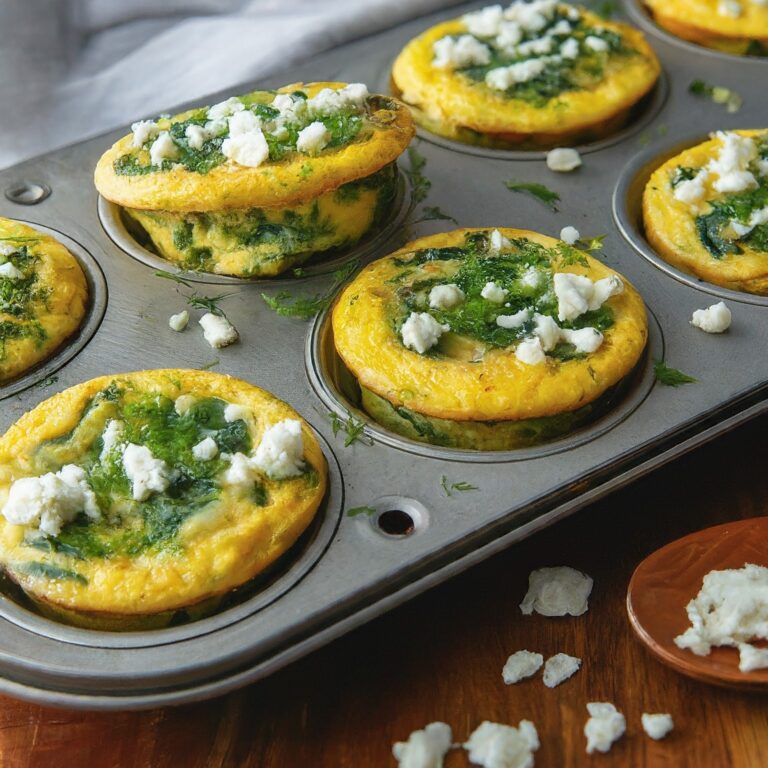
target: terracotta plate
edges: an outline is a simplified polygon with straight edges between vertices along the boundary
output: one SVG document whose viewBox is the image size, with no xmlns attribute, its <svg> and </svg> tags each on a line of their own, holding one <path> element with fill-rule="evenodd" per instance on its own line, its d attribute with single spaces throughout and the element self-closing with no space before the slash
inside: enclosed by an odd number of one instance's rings
<svg viewBox="0 0 768 768">
<path fill-rule="evenodd" d="M 742 674 L 738 668 L 739 655 L 736 648 L 713 648 L 709 656 L 697 656 L 692 651 L 679 649 L 672 640 L 690 626 L 685 609 L 686 605 L 700 590 L 703 578 L 709 571 L 743 567 L 747 562 L 768 567 L 768 516 L 720 525 L 706 529 L 677 540 L 654 552 L 637 567 L 630 581 L 627 598 L 627 608 L 631 624 L 642 642 L 663 662 L 678 671 L 693 678 L 721 686 L 768 691 L 768 668 Z"/>
</svg>

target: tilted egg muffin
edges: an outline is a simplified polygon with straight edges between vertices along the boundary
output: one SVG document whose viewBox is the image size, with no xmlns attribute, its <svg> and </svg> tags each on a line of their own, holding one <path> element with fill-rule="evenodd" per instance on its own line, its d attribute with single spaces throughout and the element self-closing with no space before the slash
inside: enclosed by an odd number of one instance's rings
<svg viewBox="0 0 768 768">
<path fill-rule="evenodd" d="M 276 275 L 315 254 L 355 243 L 389 215 L 396 197 L 396 160 L 412 139 L 413 127 L 409 109 L 393 98 L 369 94 L 363 84 L 298 83 L 273 91 L 257 91 L 171 117 L 135 123 L 131 134 L 121 139 L 100 158 L 95 174 L 96 187 L 103 197 L 122 207 L 127 215 L 141 226 L 160 255 L 186 269 L 243 277 Z"/>
<path fill-rule="evenodd" d="M 500 450 L 530 445 L 570 431 L 598 413 L 607 393 L 633 370 L 648 339 L 645 307 L 637 291 L 615 272 L 576 248 L 541 234 L 518 229 L 463 229 L 418 239 L 393 254 L 368 265 L 343 291 L 334 305 L 332 321 L 336 350 L 361 387 L 363 407 L 381 424 L 412 439 L 458 448 Z"/>
<path fill-rule="evenodd" d="M 552 0 L 535 0 L 529 3 L 517 1 L 504 10 L 500 4 L 436 25 L 408 43 L 396 60 L 392 72 L 393 91 L 413 109 L 416 122 L 431 132 L 467 143 L 501 147 L 542 147 L 600 138 L 625 124 L 633 106 L 651 90 L 660 75 L 659 62 L 640 31 L 621 23 L 607 21 L 586 10 Z"/>
<path fill-rule="evenodd" d="M 762 0 L 644 0 L 657 24 L 680 38 L 711 48 L 734 54 L 768 55 L 768 4 Z"/>
<path fill-rule="evenodd" d="M 643 215 L 646 237 L 659 254 L 671 264 L 706 281 L 735 290 L 768 295 L 768 129 L 719 132 L 706 141 L 684 151 L 663 164 L 651 175 L 643 193 Z"/>
<path fill-rule="evenodd" d="M 210 609 L 216 599 L 251 580 L 285 553 L 312 521 L 326 490 L 327 465 L 314 434 L 293 409 L 265 391 L 226 375 L 170 368 L 101 377 L 60 392 L 23 416 L 0 440 L 0 563 L 5 571 L 46 614 L 84 627 L 126 629 L 167 625 L 182 609 L 194 617 Z"/>
<path fill-rule="evenodd" d="M 87 309 L 88 289 L 85 276 L 77 260 L 62 244 L 30 227 L 8 219 L 0 218 L 0 384 L 18 376 L 49 357 L 69 337 L 78 329 Z"/>
</svg>

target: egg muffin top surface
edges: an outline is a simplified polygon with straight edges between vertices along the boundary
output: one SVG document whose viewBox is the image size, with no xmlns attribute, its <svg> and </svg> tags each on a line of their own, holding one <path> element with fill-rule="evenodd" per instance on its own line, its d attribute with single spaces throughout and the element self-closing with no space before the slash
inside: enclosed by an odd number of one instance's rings
<svg viewBox="0 0 768 768">
<path fill-rule="evenodd" d="M 573 246 L 538 233 L 514 229 L 465 229 L 418 239 L 395 253 L 368 265 L 343 291 L 334 305 L 332 323 L 337 352 L 362 386 L 394 404 L 430 416 L 460 421 L 518 420 L 560 414 L 588 404 L 626 376 L 638 362 L 647 340 L 647 322 L 643 301 L 635 289 L 612 270 Z"/>
<path fill-rule="evenodd" d="M 531 3 L 517 2 L 504 9 L 498 4 L 434 26 L 407 44 L 393 65 L 392 78 L 397 94 L 438 123 L 453 124 L 482 133 L 495 134 L 564 133 L 602 122 L 634 104 L 656 83 L 661 67 L 641 32 L 625 24 L 607 21 L 581 8 L 549 0 L 535 0 Z"/>
<path fill-rule="evenodd" d="M 31 597 L 66 610 L 121 616 L 144 615 L 186 607 L 244 584 L 283 554 L 309 525 L 324 496 L 327 479 L 326 463 L 314 434 L 292 408 L 263 390 L 228 376 L 208 372 L 168 369 L 104 376 L 62 391 L 23 416 L 0 440 L 0 563 Z"/>
<path fill-rule="evenodd" d="M 719 132 L 706 141 L 686 150 L 665 162 L 651 175 L 643 194 L 643 218 L 647 239 L 667 261 L 710 282 L 737 290 L 768 295 L 768 129 Z"/>
<path fill-rule="evenodd" d="M 351 181 L 371 175 L 393 161 L 402 153 L 414 134 L 410 111 L 394 98 L 369 94 L 364 84 L 320 83 L 297 83 L 272 91 L 256 91 L 210 106 L 190 110 L 172 117 L 134 123 L 132 133 L 118 141 L 100 158 L 95 171 L 95 186 L 104 197 L 124 207 L 173 211 L 209 211 L 262 207 L 287 206 L 310 200 Z"/>
<path fill-rule="evenodd" d="M 9 219 L 0 218 L 0 383 L 16 377 L 47 358 L 79 327 L 87 309 L 88 291 L 85 275 L 75 257 L 58 241 L 27 226 Z"/>
</svg>

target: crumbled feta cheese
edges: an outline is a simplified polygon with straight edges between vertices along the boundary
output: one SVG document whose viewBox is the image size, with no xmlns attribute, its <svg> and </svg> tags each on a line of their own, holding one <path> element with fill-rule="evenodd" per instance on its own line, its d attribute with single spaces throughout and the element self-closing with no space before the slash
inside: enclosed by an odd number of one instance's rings
<svg viewBox="0 0 768 768">
<path fill-rule="evenodd" d="M 187 394 L 178 397 L 175 401 L 174 407 L 177 414 L 182 416 L 188 412 L 193 407 L 197 400 L 195 396 Z"/>
<path fill-rule="evenodd" d="M 398 742 L 393 745 L 392 753 L 399 764 L 399 768 L 442 768 L 444 756 L 452 746 L 452 731 L 449 725 L 441 722 L 429 723 L 423 730 L 413 731 L 406 742 Z"/>
<path fill-rule="evenodd" d="M 331 134 L 322 122 L 314 121 L 298 132 L 296 147 L 298 151 L 306 154 L 315 155 L 324 149 L 330 140 Z"/>
<path fill-rule="evenodd" d="M 582 165 L 582 161 L 579 153 L 576 149 L 570 148 L 556 148 L 551 150 L 547 153 L 546 160 L 547 167 L 551 170 L 557 172 L 569 172 L 574 170 Z"/>
<path fill-rule="evenodd" d="M 581 663 L 581 659 L 562 653 L 558 653 L 547 660 L 544 667 L 543 680 L 545 686 L 549 688 L 556 687 L 572 676 L 579 670 Z"/>
<path fill-rule="evenodd" d="M 515 349 L 516 358 L 527 365 L 537 365 L 543 363 L 546 358 L 540 339 L 537 337 L 523 339 Z"/>
<path fill-rule="evenodd" d="M 737 0 L 719 0 L 717 7 L 717 13 L 719 15 L 731 18 L 739 18 L 743 11 L 741 3 Z"/>
<path fill-rule="evenodd" d="M 451 309 L 464 301 L 465 295 L 463 291 L 454 283 L 433 286 L 429 294 L 429 307 L 435 309 Z"/>
<path fill-rule="evenodd" d="M 4 278 L 16 281 L 21 279 L 25 276 L 22 272 L 9 261 L 0 265 L 0 278 Z"/>
<path fill-rule="evenodd" d="M 768 176 L 768 159 L 759 158 L 755 161 L 755 165 L 758 173 L 761 177 Z"/>
<path fill-rule="evenodd" d="M 642 726 L 646 734 L 654 740 L 661 740 L 673 730 L 674 724 L 671 715 L 664 713 L 656 713 L 652 714 L 646 713 L 642 713 L 641 718 Z"/>
<path fill-rule="evenodd" d="M 491 52 L 489 48 L 471 35 L 463 35 L 456 38 L 447 36 L 436 41 L 433 45 L 434 58 L 432 64 L 435 68 L 442 69 L 452 68 L 458 69 L 474 65 L 484 65 L 489 63 L 491 59 Z"/>
<path fill-rule="evenodd" d="M 218 447 L 214 439 L 210 436 L 205 438 L 192 447 L 192 453 L 195 459 L 202 461 L 209 461 L 216 457 L 218 453 Z"/>
<path fill-rule="evenodd" d="M 535 325 L 533 332 L 534 336 L 538 337 L 541 342 L 542 349 L 546 352 L 553 350 L 557 345 L 560 339 L 561 334 L 561 330 L 554 319 L 548 316 L 537 313 L 533 316 Z"/>
<path fill-rule="evenodd" d="M 145 145 L 147 141 L 157 136 L 159 130 L 157 124 L 153 121 L 144 120 L 133 123 L 131 127 L 132 133 L 132 146 L 135 148 L 141 148 Z"/>
<path fill-rule="evenodd" d="M 252 486 L 254 482 L 259 475 L 259 471 L 251 459 L 241 452 L 237 452 L 229 457 L 230 464 L 224 474 L 224 484 L 244 488 Z"/>
<path fill-rule="evenodd" d="M 509 656 L 502 670 L 502 675 L 504 683 L 508 685 L 517 683 L 524 679 L 528 678 L 535 674 L 542 666 L 544 661 L 541 654 L 532 652 L 525 650 L 521 650 Z"/>
<path fill-rule="evenodd" d="M 744 237 L 750 233 L 754 228 L 751 224 L 743 224 L 736 220 L 732 219 L 729 223 L 730 231 L 736 236 L 732 239 L 739 239 Z"/>
<path fill-rule="evenodd" d="M 187 126 L 185 130 L 185 135 L 189 147 L 196 150 L 200 150 L 204 144 L 210 137 L 210 133 L 202 126 L 193 124 Z"/>
<path fill-rule="evenodd" d="M 534 764 L 533 753 L 541 746 L 534 723 L 522 719 L 516 728 L 511 726 L 485 721 L 470 735 L 469 739 L 463 746 L 469 752 L 469 761 L 485 768 L 532 768 Z"/>
<path fill-rule="evenodd" d="M 510 247 L 511 243 L 509 239 L 502 235 L 502 234 L 497 228 L 491 232 L 489 239 L 489 250 L 493 253 L 498 253 Z"/>
<path fill-rule="evenodd" d="M 241 405 L 229 403 L 224 410 L 224 418 L 227 423 L 231 423 L 235 421 L 248 419 L 249 411 L 247 408 Z"/>
<path fill-rule="evenodd" d="M 735 170 L 722 175 L 715 181 L 713 186 L 716 191 L 722 193 L 735 193 L 753 189 L 757 187 L 758 183 L 754 176 L 750 171 L 742 170 Z"/>
<path fill-rule="evenodd" d="M 486 84 L 491 88 L 504 91 L 516 84 L 528 82 L 543 73 L 546 67 L 546 62 L 540 59 L 529 59 L 504 67 L 496 68 L 491 70 L 486 73 L 485 80 Z"/>
<path fill-rule="evenodd" d="M 291 124 L 301 122 L 307 110 L 307 100 L 299 97 L 295 98 L 288 94 L 277 94 L 274 99 L 271 106 L 280 112 L 280 121 Z"/>
<path fill-rule="evenodd" d="M 494 5 L 485 7 L 476 12 L 465 14 L 462 19 L 469 33 L 478 37 L 492 37 L 497 35 L 503 20 L 503 13 L 501 5 Z"/>
<path fill-rule="evenodd" d="M 8 243 L 0 242 L 0 256 L 7 257 L 11 255 L 17 251 L 16 247 Z"/>
<path fill-rule="evenodd" d="M 727 132 L 719 131 L 715 135 L 722 145 L 717 157 L 711 160 L 707 166 L 710 172 L 717 174 L 718 178 L 713 185 L 715 190 L 722 193 L 737 192 L 755 188 L 758 184 L 754 176 L 748 169 L 749 164 L 756 159 L 758 155 L 757 145 L 750 137 L 742 136 L 734 132 Z"/>
<path fill-rule="evenodd" d="M 528 267 L 520 278 L 520 283 L 523 287 L 534 289 L 538 287 L 541 281 L 542 275 L 535 267 Z"/>
<path fill-rule="evenodd" d="M 584 733 L 587 738 L 587 753 L 591 754 L 596 751 L 607 753 L 614 742 L 624 734 L 626 729 L 626 721 L 624 715 L 616 710 L 615 706 L 610 703 L 591 702 L 586 705 L 590 716 L 584 728 Z"/>
<path fill-rule="evenodd" d="M 258 167 L 269 157 L 269 148 L 266 140 L 260 129 L 255 131 L 235 135 L 227 138 L 222 142 L 221 151 L 227 158 L 240 165 L 247 167 Z"/>
<path fill-rule="evenodd" d="M 544 55 L 550 53 L 555 43 L 550 37 L 545 37 L 541 38 L 536 38 L 527 41 L 519 45 L 517 51 L 519 55 L 526 57 L 538 55 Z"/>
<path fill-rule="evenodd" d="M 210 120 L 205 124 L 204 128 L 210 137 L 223 135 L 229 132 L 229 122 L 227 118 L 223 117 L 215 120 Z"/>
<path fill-rule="evenodd" d="M 223 101 L 212 106 L 208 109 L 207 116 L 208 120 L 216 120 L 230 116 L 234 114 L 245 110 L 244 104 L 236 97 L 231 97 Z"/>
<path fill-rule="evenodd" d="M 500 25 L 499 32 L 495 40 L 495 46 L 509 55 L 513 55 L 518 44 L 521 40 L 524 34 L 519 24 L 513 21 L 505 21 Z"/>
<path fill-rule="evenodd" d="M 65 524 L 75 519 L 78 514 L 82 512 L 92 519 L 99 519 L 100 512 L 93 492 L 87 482 L 85 470 L 75 465 L 67 464 L 55 473 L 50 472 L 38 477 L 25 477 L 14 481 L 10 487 L 7 499 L 2 509 L 3 516 L 12 524 L 25 525 L 37 528 L 50 536 L 57 536 Z"/>
<path fill-rule="evenodd" d="M 594 283 L 592 294 L 589 300 L 589 310 L 593 311 L 600 308 L 608 299 L 614 296 L 622 294 L 624 290 L 624 283 L 618 275 L 612 275 L 609 277 L 600 279 Z"/>
<path fill-rule="evenodd" d="M 592 327 L 587 327 L 575 330 L 565 329 L 561 329 L 561 339 L 567 343 L 571 344 L 575 347 L 576 352 L 590 354 L 598 350 L 604 340 L 604 336 L 600 331 Z"/>
<path fill-rule="evenodd" d="M 570 273 L 556 273 L 553 277 L 554 292 L 558 300 L 558 320 L 563 321 L 572 321 L 589 310 L 589 301 L 594 291 L 594 283 L 587 277 Z"/>
<path fill-rule="evenodd" d="M 768 568 L 747 563 L 743 568 L 711 571 L 704 577 L 702 587 L 697 596 L 688 603 L 686 609 L 691 625 L 685 632 L 673 640 L 680 649 L 689 649 L 699 656 L 709 655 L 712 646 L 738 646 L 754 639 L 768 639 Z"/>
<path fill-rule="evenodd" d="M 150 161 L 152 165 L 161 166 L 164 160 L 172 160 L 176 158 L 178 154 L 178 148 L 173 141 L 170 135 L 167 131 L 162 131 L 150 146 Z"/>
<path fill-rule="evenodd" d="M 757 669 L 768 668 L 768 648 L 758 648 L 746 643 L 741 643 L 738 645 L 739 653 L 739 670 L 742 672 L 749 672 Z"/>
<path fill-rule="evenodd" d="M 603 39 L 599 37 L 591 35 L 588 35 L 584 40 L 586 46 L 593 51 L 598 52 L 606 52 L 609 48 L 609 44 Z"/>
<path fill-rule="evenodd" d="M 493 303 L 503 303 L 509 292 L 508 290 L 503 288 L 493 281 L 488 281 L 481 291 L 481 297 Z"/>
<path fill-rule="evenodd" d="M 409 317 L 403 324 L 401 330 L 401 335 L 404 346 L 417 352 L 423 354 L 436 344 L 443 333 L 450 330 L 450 326 L 446 324 L 441 324 L 429 314 L 412 312 Z"/>
<path fill-rule="evenodd" d="M 725 303 L 721 301 L 705 309 L 694 310 L 690 323 L 694 326 L 708 333 L 723 333 L 731 326 L 732 315 L 730 310 Z"/>
<path fill-rule="evenodd" d="M 497 326 L 507 329 L 513 329 L 521 326 L 530 318 L 531 312 L 529 309 L 522 309 L 516 313 L 509 315 L 501 315 L 497 316 L 496 321 Z"/>
<path fill-rule="evenodd" d="M 564 242 L 569 245 L 574 245 L 580 238 L 580 233 L 575 227 L 571 226 L 567 226 L 562 228 L 560 234 L 560 239 Z"/>
<path fill-rule="evenodd" d="M 369 94 L 367 87 L 361 83 L 352 83 L 341 89 L 336 90 L 329 88 L 324 88 L 307 101 L 307 110 L 314 114 L 329 115 L 347 107 L 361 108 Z"/>
<path fill-rule="evenodd" d="M 572 26 L 570 22 L 564 19 L 561 19 L 547 31 L 547 35 L 569 35 L 572 31 Z"/>
<path fill-rule="evenodd" d="M 699 202 L 704 196 L 706 192 L 705 184 L 709 178 L 709 172 L 706 168 L 702 168 L 698 172 L 692 179 L 679 182 L 674 190 L 674 195 L 675 199 L 689 205 L 693 205 Z"/>
<path fill-rule="evenodd" d="M 237 341 L 240 336 L 234 326 L 224 317 L 210 313 L 206 313 L 198 321 L 203 330 L 203 334 L 206 341 L 214 348 L 223 348 Z"/>
<path fill-rule="evenodd" d="M 252 111 L 246 110 L 236 113 L 229 118 L 228 122 L 229 136 L 234 137 L 254 132 L 261 131 L 261 121 Z"/>
<path fill-rule="evenodd" d="M 124 431 L 124 424 L 121 420 L 109 419 L 101 436 L 102 442 L 102 448 L 99 458 L 102 463 L 110 453 L 121 445 Z"/>
<path fill-rule="evenodd" d="M 579 55 L 579 46 L 578 41 L 574 38 L 568 38 L 560 45 L 560 55 L 565 59 L 575 60 Z"/>
<path fill-rule="evenodd" d="M 180 332 L 184 330 L 187 326 L 189 321 L 189 313 L 186 309 L 181 312 L 171 315 L 168 322 L 170 327 L 173 331 Z"/>
<path fill-rule="evenodd" d="M 155 458 L 150 449 L 145 446 L 129 443 L 123 452 L 123 467 L 127 478 L 132 484 L 132 496 L 135 501 L 145 501 L 154 492 L 161 493 L 167 489 L 170 483 L 168 467 L 164 460 Z"/>
<path fill-rule="evenodd" d="M 526 615 L 530 615 L 534 612 L 546 616 L 580 616 L 588 611 L 588 600 L 593 584 L 592 577 L 570 567 L 550 567 L 535 570 L 530 573 L 528 590 L 520 606 L 521 612 Z"/>
<path fill-rule="evenodd" d="M 517 21 L 523 29 L 529 32 L 537 32 L 542 30 L 552 18 L 557 5 L 557 0 L 533 0 L 533 2 L 525 2 L 520 0 L 512 3 L 504 12 L 504 17 L 509 20 Z"/>
<path fill-rule="evenodd" d="M 300 475 L 304 471 L 305 465 L 303 457 L 304 453 L 301 422 L 295 419 L 285 419 L 268 428 L 263 434 L 252 461 L 255 466 L 270 477 L 276 479 L 283 479 Z"/>
</svg>

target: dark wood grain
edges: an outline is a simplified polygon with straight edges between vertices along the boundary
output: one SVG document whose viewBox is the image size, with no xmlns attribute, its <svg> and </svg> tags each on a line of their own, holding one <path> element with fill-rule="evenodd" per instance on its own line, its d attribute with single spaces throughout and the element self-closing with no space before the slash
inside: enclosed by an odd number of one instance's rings
<svg viewBox="0 0 768 768">
<path fill-rule="evenodd" d="M 668 766 L 678 768 L 757 768 L 768 765 L 768 697 L 719 689 L 684 677 L 658 663 L 634 637 L 625 614 L 626 587 L 634 567 L 653 550 L 692 531 L 725 521 L 762 515 L 768 510 L 768 474 L 764 467 L 768 421 L 765 417 L 663 468 L 651 476 L 526 541 L 260 683 L 223 698 L 193 706 L 138 713 L 99 714 L 59 711 L 2 698 L 0 713 L 0 763 L 3 768 L 110 767 L 364 768 L 395 765 L 390 744 L 435 719 L 452 725 L 456 740 L 462 740 L 484 719 L 516 724 L 522 717 L 534 721 L 542 741 L 535 766 Z M 536 567 L 565 564 L 581 569 L 595 578 L 589 613 L 577 618 L 522 617 L 517 607 L 525 591 L 528 571 Z M 501 681 L 501 669 L 508 654 L 523 648 L 549 655 L 561 651 L 582 657 L 583 669 L 561 687 L 548 691 L 537 677 L 508 688 Z M 585 755 L 586 701 L 613 701 L 627 716 L 628 733 L 608 755 Z M 669 711 L 677 727 L 667 740 L 655 743 L 642 733 L 639 715 L 644 711 Z M 446 768 L 468 766 L 464 751 L 456 751 L 446 760 Z"/>
</svg>

